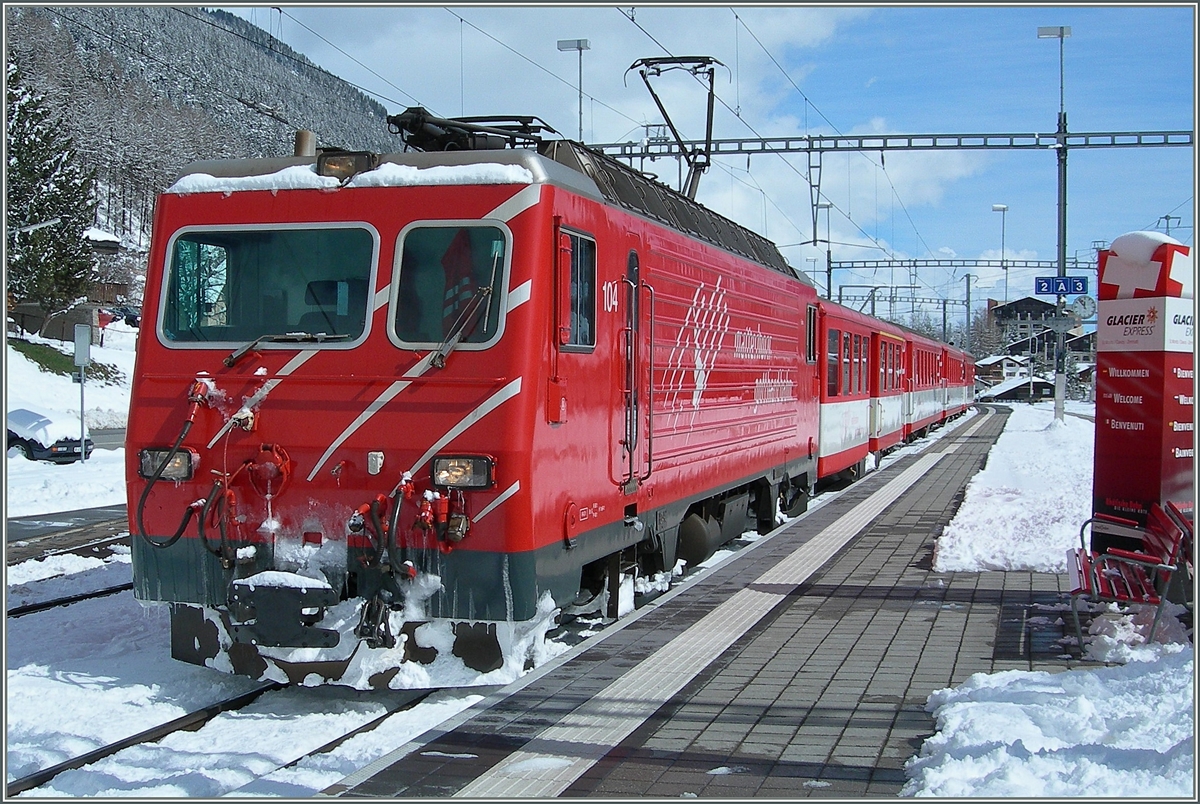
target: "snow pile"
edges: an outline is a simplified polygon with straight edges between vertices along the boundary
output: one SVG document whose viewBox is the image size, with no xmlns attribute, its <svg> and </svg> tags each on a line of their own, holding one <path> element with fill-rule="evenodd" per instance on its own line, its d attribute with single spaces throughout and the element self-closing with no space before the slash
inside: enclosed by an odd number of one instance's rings
<svg viewBox="0 0 1200 804">
<path fill-rule="evenodd" d="M 452 185 L 515 184 L 531 184 L 535 178 L 528 169 L 518 165 L 488 164 L 453 166 L 435 166 L 419 169 L 414 167 L 392 163 L 385 163 L 373 170 L 357 175 L 348 183 L 348 187 L 378 187 Z"/>
<path fill-rule="evenodd" d="M 103 568 L 109 565 L 109 561 L 96 557 L 81 556 L 71 553 L 63 553 L 23 562 L 8 568 L 6 572 L 6 581 L 9 587 L 10 599 L 13 588 L 62 576 L 78 575 L 89 571 Z M 130 550 L 127 546 L 117 545 L 113 553 L 120 556 L 118 560 L 124 563 L 131 563 Z"/>
<path fill-rule="evenodd" d="M 126 504 L 125 469 L 125 448 L 111 450 L 96 448 L 87 461 L 58 465 L 49 462 L 26 460 L 15 447 L 8 453 L 6 469 L 6 493 L 4 507 L 6 517 L 26 517 L 89 508 Z M 9 568 L 10 574 L 16 568 Z"/>
<path fill-rule="evenodd" d="M 1091 485 L 1094 439 L 1094 423 L 1071 415 L 1056 423 L 1051 405 L 1014 405 L 1001 436 L 990 453 L 985 468 L 970 480 L 962 506 L 936 543 L 933 568 L 936 572 L 998 570 L 1065 573 L 1065 551 L 1079 544 L 1079 527 L 1091 514 Z"/>
<path fill-rule="evenodd" d="M 271 174 L 255 176 L 225 177 L 216 177 L 209 174 L 197 173 L 182 177 L 164 192 L 169 194 L 188 195 L 186 194 L 221 192 L 226 194 L 239 191 L 265 190 L 275 192 L 282 190 L 307 189 L 333 189 L 339 187 L 340 181 L 337 177 L 317 175 L 313 167 L 308 165 L 301 165 L 288 167 Z"/>
<path fill-rule="evenodd" d="M 517 165 L 487 164 L 419 168 L 391 163 L 383 163 L 374 169 L 354 176 L 345 186 L 353 188 L 368 187 L 393 187 L 451 185 L 513 184 L 531 184 L 535 178 L 529 170 Z M 231 177 L 217 177 L 202 173 L 191 174 L 179 180 L 165 192 L 179 195 L 220 192 L 226 194 L 242 191 L 272 191 L 303 189 L 336 189 L 342 184 L 336 177 L 318 175 L 312 165 L 297 165 L 266 175 Z"/>
<path fill-rule="evenodd" d="M 74 595 L 109 589 L 132 582 L 131 549 L 126 545 L 113 545 L 105 558 L 64 554 L 24 562 L 7 568 L 8 608 L 38 604 Z"/>
<path fill-rule="evenodd" d="M 89 379 L 82 388 L 87 428 L 124 428 L 128 417 L 130 384 L 133 375 L 137 330 L 120 321 L 111 323 L 103 331 L 104 346 L 91 345 L 90 356 L 93 362 L 111 365 L 120 372 L 121 378 L 116 383 L 107 384 Z M 56 420 L 74 420 L 74 429 L 68 436 L 79 438 L 80 385 L 67 376 L 45 372 L 7 342 L 5 362 L 6 411 L 23 408 L 50 415 Z M 30 334 L 21 338 L 32 343 L 49 345 L 69 355 L 73 355 L 73 344 Z"/>
<path fill-rule="evenodd" d="M 1182 797 L 1192 795 L 1194 742 L 1193 719 L 1194 653 L 1190 645 L 1159 646 L 1156 660 L 1090 670 L 1055 673 L 1015 671 L 971 676 L 962 686 L 933 693 L 926 708 L 936 717 L 938 733 L 926 740 L 919 755 L 905 766 L 910 779 L 900 795 L 1040 798 L 1045 797 Z"/>
<path fill-rule="evenodd" d="M 8 518 L 125 504 L 124 450 L 95 449 L 88 461 L 60 465 L 39 461 L 27 461 L 16 448 L 7 451 L 5 512 Z M 68 376 L 45 372 L 8 343 L 5 362 L 6 412 L 22 408 L 46 414 L 62 424 L 63 435 L 73 438 L 79 437 L 80 386 Z M 85 422 L 89 433 L 96 428 L 124 428 L 128 417 L 131 379 L 134 369 L 135 347 L 138 330 L 116 321 L 104 329 L 104 346 L 91 346 L 91 360 L 116 367 L 122 378 L 112 385 L 88 380 L 83 387 Z M 71 344 L 30 335 L 24 340 L 49 345 L 69 354 L 73 348 Z"/>
<path fill-rule="evenodd" d="M 932 693 L 926 708 L 936 718 L 938 731 L 906 766 L 909 779 L 901 794 L 910 796 L 1057 797 L 1184 797 L 1192 795 L 1194 772 L 1194 653 L 1188 634 L 1177 619 L 1181 606 L 1165 612 L 1152 645 L 1146 639 L 1155 610 L 1145 607 L 1123 613 L 1108 604 L 1093 619 L 1085 654 L 1089 660 L 1124 665 L 1053 673 L 1016 671 L 974 675 L 961 686 Z M 962 506 L 935 545 L 934 571 L 1023 570 L 1065 572 L 1065 550 L 1079 545 L 1078 527 L 1089 517 L 1094 424 L 1072 416 L 1055 423 L 1052 403 L 1014 406 L 1004 431 L 988 456 L 986 468 L 970 480 Z"/>
</svg>

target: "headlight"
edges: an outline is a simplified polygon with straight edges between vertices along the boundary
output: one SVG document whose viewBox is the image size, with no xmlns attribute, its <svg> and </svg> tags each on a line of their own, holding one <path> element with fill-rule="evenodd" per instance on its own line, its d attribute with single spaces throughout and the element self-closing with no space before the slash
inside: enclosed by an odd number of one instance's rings
<svg viewBox="0 0 1200 804">
<path fill-rule="evenodd" d="M 322 151 L 317 158 L 317 174 L 323 176 L 330 176 L 343 180 L 375 168 L 378 163 L 378 156 L 372 152 L 350 151 Z"/>
<path fill-rule="evenodd" d="M 174 480 L 188 480 L 192 478 L 194 466 L 198 461 L 198 454 L 186 447 L 176 452 L 162 472 L 161 479 Z M 149 479 L 153 477 L 171 451 L 168 447 L 160 449 L 144 449 L 139 452 L 140 465 L 139 474 L 142 478 Z"/>
<path fill-rule="evenodd" d="M 491 458 L 484 456 L 438 456 L 432 460 L 432 484 L 441 487 L 482 489 L 493 485 L 493 463 Z"/>
</svg>

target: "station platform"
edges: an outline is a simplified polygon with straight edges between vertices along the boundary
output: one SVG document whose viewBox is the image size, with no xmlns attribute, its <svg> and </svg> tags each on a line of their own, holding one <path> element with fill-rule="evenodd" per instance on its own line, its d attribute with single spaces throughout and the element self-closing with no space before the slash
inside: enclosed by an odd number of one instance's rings
<svg viewBox="0 0 1200 804">
<path fill-rule="evenodd" d="M 903 765 L 936 730 L 924 704 L 932 691 L 960 684 L 975 672 L 1066 668 L 1062 627 L 1040 607 L 1060 604 L 1070 581 L 1064 576 L 1027 572 L 935 573 L 932 569 L 934 541 L 959 507 L 968 484 L 1002 430 L 1006 408 L 983 408 L 918 454 L 902 457 L 734 555 L 701 579 L 681 585 L 601 634 L 324 791 L 323 796 L 408 798 L 631 797 L 896 797 L 906 780 Z"/>
</svg>

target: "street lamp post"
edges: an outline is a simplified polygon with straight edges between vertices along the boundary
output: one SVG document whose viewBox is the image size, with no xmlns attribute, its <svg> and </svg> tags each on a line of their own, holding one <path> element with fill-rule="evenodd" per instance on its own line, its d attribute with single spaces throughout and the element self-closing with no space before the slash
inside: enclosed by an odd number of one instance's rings
<svg viewBox="0 0 1200 804">
<path fill-rule="evenodd" d="M 566 39 L 568 40 L 557 40 L 557 47 L 559 51 L 566 51 L 577 50 L 579 62 L 578 84 L 579 100 L 579 141 L 583 143 L 583 104 L 582 81 L 582 54 L 584 50 L 590 49 L 590 44 L 588 39 Z"/>
<path fill-rule="evenodd" d="M 1004 276 L 1005 288 L 1005 294 L 1004 299 L 1006 305 L 1008 302 L 1008 268 L 1005 261 L 1006 251 L 1005 247 L 1006 215 L 1008 208 L 1006 204 L 992 204 L 992 212 L 1000 212 L 1002 215 L 1002 236 L 1001 265 Z"/>
<path fill-rule="evenodd" d="M 1038 39 L 1058 39 L 1060 43 L 1060 107 L 1056 140 L 1058 171 L 1058 277 L 1066 276 L 1066 183 L 1067 161 L 1067 117 L 1065 111 L 1064 68 L 1064 40 L 1071 35 L 1071 26 L 1051 26 L 1037 28 Z M 1065 332 L 1057 331 L 1055 342 L 1055 419 L 1061 422 L 1064 418 L 1066 380 L 1065 371 Z M 1057 299 L 1058 312 L 1062 312 L 1067 297 L 1060 294 Z"/>
<path fill-rule="evenodd" d="M 827 246 L 827 265 L 826 269 L 827 277 L 827 298 L 832 299 L 832 264 L 831 251 L 830 228 L 830 219 L 832 204 L 829 202 L 818 202 L 817 206 L 818 210 L 822 209 L 826 210 L 827 236 L 825 241 Z"/>
</svg>

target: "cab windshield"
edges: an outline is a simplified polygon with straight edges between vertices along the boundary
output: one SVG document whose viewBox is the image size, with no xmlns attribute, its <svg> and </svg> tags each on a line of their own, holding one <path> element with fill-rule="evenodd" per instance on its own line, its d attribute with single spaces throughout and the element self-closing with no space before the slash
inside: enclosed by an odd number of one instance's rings
<svg viewBox="0 0 1200 804">
<path fill-rule="evenodd" d="M 500 326 L 507 243 L 504 232 L 499 227 L 483 225 L 431 225 L 410 228 L 403 236 L 394 326 L 397 339 L 408 344 L 439 344 L 458 334 L 460 344 L 480 344 L 489 342 L 497 335 Z"/>
<path fill-rule="evenodd" d="M 315 336 L 333 336 L 333 343 L 351 341 L 363 335 L 368 315 L 368 295 L 375 262 L 375 238 L 370 230 L 358 227 L 258 228 L 221 231 L 187 231 L 177 236 L 171 250 L 162 328 L 165 339 L 175 342 L 247 342 L 267 336 L 304 333 Z"/>
</svg>

